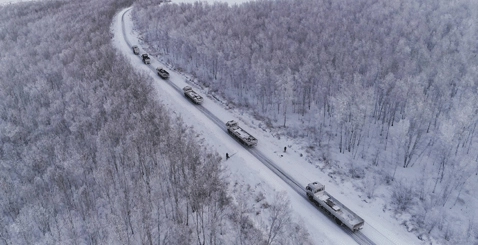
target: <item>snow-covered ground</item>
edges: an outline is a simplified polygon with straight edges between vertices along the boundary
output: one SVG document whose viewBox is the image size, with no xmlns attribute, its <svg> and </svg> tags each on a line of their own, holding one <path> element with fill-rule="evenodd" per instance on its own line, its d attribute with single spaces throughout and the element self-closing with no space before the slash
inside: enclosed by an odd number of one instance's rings
<svg viewBox="0 0 478 245">
<path fill-rule="evenodd" d="M 0 0 L 0 5 L 11 4 L 19 2 L 26 2 L 35 1 L 39 1 L 37 0 Z"/>
<path fill-rule="evenodd" d="M 154 57 L 150 66 L 144 65 L 138 56 L 134 55 L 122 35 L 121 17 L 125 10 L 117 15 L 113 23 L 112 30 L 114 34 L 113 44 L 137 69 L 151 76 L 154 81 L 154 87 L 158 96 L 158 101 L 169 108 L 172 113 L 179 116 L 199 134 L 205 145 L 224 155 L 228 153 L 233 156 L 223 164 L 232 183 L 247 184 L 251 186 L 256 193 L 263 192 L 268 200 L 272 199 L 272 195 L 267 196 L 271 190 L 284 191 L 288 194 L 294 214 L 300 222 L 307 228 L 315 244 L 356 244 L 356 242 L 329 219 L 283 181 L 231 137 L 197 109 L 195 105 L 158 76 L 151 68 L 160 67 L 166 67 L 171 74 L 170 80 L 180 88 L 189 85 L 202 95 L 206 94 L 196 86 L 186 83 L 188 74 L 181 74 L 160 63 L 158 57 Z M 357 193 L 350 183 L 339 183 L 305 159 L 307 154 L 304 148 L 284 137 L 276 138 L 258 121 L 246 114 L 239 111 L 230 110 L 213 98 L 204 96 L 203 106 L 224 122 L 233 119 L 259 140 L 257 149 L 283 169 L 291 176 L 304 186 L 308 183 L 317 180 L 326 185 L 326 190 L 332 195 L 364 219 L 366 224 L 362 232 L 377 244 L 421 244 L 422 242 L 406 230 L 384 207 L 384 203 L 376 201 L 372 204 L 366 202 L 363 194 Z M 127 38 L 132 45 L 139 45 L 142 52 L 148 47 L 137 38 L 137 34 L 132 29 L 130 11 L 125 14 L 126 32 Z M 283 147 L 287 145 L 287 153 L 283 152 Z M 229 1 L 234 4 L 241 1 Z"/>
<path fill-rule="evenodd" d="M 241 3 L 253 1 L 254 0 L 171 0 L 172 3 L 187 3 L 202 2 L 206 2 L 210 3 L 219 2 L 223 3 L 224 2 L 230 4 L 239 4 Z"/>
</svg>

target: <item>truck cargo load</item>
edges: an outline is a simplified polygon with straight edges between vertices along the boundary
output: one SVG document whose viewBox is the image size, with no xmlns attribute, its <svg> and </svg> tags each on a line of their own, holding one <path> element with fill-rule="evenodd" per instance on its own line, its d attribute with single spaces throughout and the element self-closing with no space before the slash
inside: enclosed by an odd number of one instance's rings
<svg viewBox="0 0 478 245">
<path fill-rule="evenodd" d="M 325 191 L 325 186 L 318 182 L 314 182 L 307 185 L 306 191 L 308 198 L 327 213 L 333 217 L 338 224 L 344 225 L 354 232 L 359 230 L 363 228 L 364 224 L 364 220 L 341 203 Z"/>
<path fill-rule="evenodd" d="M 240 127 L 239 127 L 237 122 L 233 120 L 226 122 L 227 132 L 236 138 L 242 143 L 248 146 L 253 146 L 257 145 L 258 141 L 257 139 Z"/>
<path fill-rule="evenodd" d="M 201 96 L 193 90 L 192 89 L 190 86 L 186 86 L 183 88 L 184 94 L 187 97 L 192 101 L 197 104 L 201 104 L 203 101 L 203 97 Z"/>
</svg>

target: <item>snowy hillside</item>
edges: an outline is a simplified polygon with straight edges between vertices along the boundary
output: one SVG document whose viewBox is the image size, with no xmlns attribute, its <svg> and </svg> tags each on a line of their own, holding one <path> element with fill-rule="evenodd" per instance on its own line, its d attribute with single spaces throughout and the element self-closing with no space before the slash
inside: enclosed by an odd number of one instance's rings
<svg viewBox="0 0 478 245">
<path fill-rule="evenodd" d="M 266 199 L 261 189 L 238 184 L 230 184 L 226 181 L 220 155 L 212 148 L 206 148 L 198 134 L 173 112 L 157 102 L 157 94 L 153 87 L 152 78 L 140 73 L 112 45 L 110 27 L 117 11 L 131 5 L 132 1 L 104 0 L 80 1 L 49 1 L 0 5 L 0 49 L 3 53 L 0 68 L 0 214 L 0 244 L 148 244 L 160 242 L 164 244 L 191 244 L 204 243 L 231 244 L 237 243 L 262 244 L 266 241 L 279 241 L 290 244 L 309 244 L 307 231 L 290 217 L 290 207 L 286 198 Z M 277 217 L 289 221 L 277 227 L 268 217 Z"/>
<path fill-rule="evenodd" d="M 478 186 L 478 144 L 476 139 L 478 56 L 477 2 L 472 0 L 445 1 L 325 0 L 228 1 L 224 4 L 214 1 L 179 6 L 174 4 L 193 0 L 176 0 L 166 4 L 159 0 L 135 0 L 25 1 L 0 0 L 0 240 L 0 244 L 304 244 L 478 244 L 477 190 Z M 365 221 L 364 229 L 353 233 L 311 203 L 304 193 L 304 186 L 313 181 L 321 181 L 328 192 Z M 225 122 L 233 119 L 259 140 L 256 147 L 246 148 L 226 133 Z M 187 84 L 205 99 L 201 105 L 194 104 L 184 96 L 182 89 Z M 145 65 L 131 50 L 132 44 L 151 55 L 153 64 Z M 170 73 L 169 79 L 159 78 L 155 67 L 162 67 Z"/>
</svg>

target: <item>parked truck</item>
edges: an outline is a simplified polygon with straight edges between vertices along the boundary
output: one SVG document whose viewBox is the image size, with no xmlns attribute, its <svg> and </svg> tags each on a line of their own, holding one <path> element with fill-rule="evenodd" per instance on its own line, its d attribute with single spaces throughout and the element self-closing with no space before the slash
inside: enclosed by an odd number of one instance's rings
<svg viewBox="0 0 478 245">
<path fill-rule="evenodd" d="M 236 138 L 242 143 L 249 147 L 257 145 L 258 141 L 257 139 L 240 127 L 239 127 L 237 122 L 233 120 L 226 122 L 226 127 L 229 134 L 230 134 Z"/>
<path fill-rule="evenodd" d="M 158 67 L 156 70 L 158 75 L 162 78 L 164 79 L 168 79 L 169 77 L 169 71 L 168 73 L 165 69 Z"/>
<path fill-rule="evenodd" d="M 151 61 L 149 56 L 147 55 L 149 54 L 142 54 L 142 57 L 141 55 L 144 64 L 150 64 Z"/>
<path fill-rule="evenodd" d="M 318 182 L 314 182 L 306 185 L 306 193 L 309 199 L 322 209 L 327 213 L 332 216 L 337 223 L 341 225 L 344 225 L 354 232 L 359 230 L 363 228 L 364 224 L 364 220 L 341 203 L 325 191 L 325 186 Z"/>
<path fill-rule="evenodd" d="M 192 89 L 190 86 L 186 86 L 183 88 L 184 94 L 187 97 L 192 101 L 197 104 L 201 104 L 203 101 L 203 97 L 201 96 L 193 90 Z"/>
</svg>

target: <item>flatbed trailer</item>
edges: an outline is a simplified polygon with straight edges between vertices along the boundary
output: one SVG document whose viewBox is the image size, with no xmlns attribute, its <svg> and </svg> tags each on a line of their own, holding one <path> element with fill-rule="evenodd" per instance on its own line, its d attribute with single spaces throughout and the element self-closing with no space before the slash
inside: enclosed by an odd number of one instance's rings
<svg viewBox="0 0 478 245">
<path fill-rule="evenodd" d="M 256 146 L 258 142 L 258 140 L 246 131 L 240 127 L 239 127 L 237 122 L 233 120 L 226 122 L 227 132 L 236 138 L 242 143 L 249 147 Z"/>
<path fill-rule="evenodd" d="M 306 191 L 308 198 L 327 213 L 333 217 L 338 224 L 344 225 L 354 232 L 359 230 L 363 228 L 364 224 L 364 220 L 328 193 L 325 190 L 325 186 L 318 182 L 314 182 L 307 185 Z"/>
<path fill-rule="evenodd" d="M 201 96 L 193 90 L 192 89 L 190 86 L 185 86 L 183 89 L 184 95 L 190 99 L 192 101 L 197 104 L 201 104 L 203 101 L 203 97 Z"/>
</svg>

